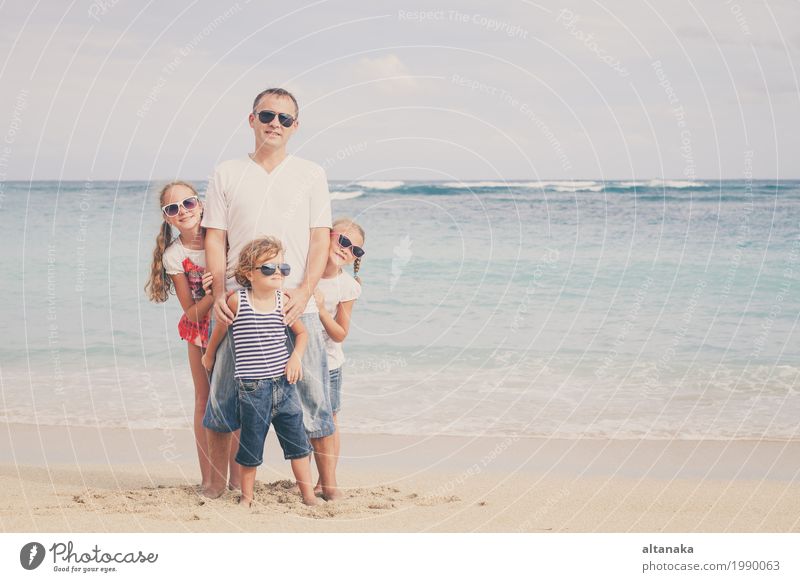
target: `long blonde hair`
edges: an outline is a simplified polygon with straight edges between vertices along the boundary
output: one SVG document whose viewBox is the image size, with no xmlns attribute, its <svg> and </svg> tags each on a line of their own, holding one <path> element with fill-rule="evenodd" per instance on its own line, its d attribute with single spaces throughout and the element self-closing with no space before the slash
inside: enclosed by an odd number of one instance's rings
<svg viewBox="0 0 800 582">
<path fill-rule="evenodd" d="M 144 288 L 150 300 L 158 303 L 165 302 L 173 289 L 172 279 L 167 273 L 163 263 L 163 256 L 166 250 L 174 241 L 170 224 L 165 220 L 162 211 L 162 223 L 159 229 L 154 250 L 150 276 Z M 159 199 L 159 206 L 163 206 L 166 193 L 174 186 L 184 186 L 191 190 L 196 197 L 198 191 L 190 184 L 183 181 L 174 181 L 167 184 L 160 190 Z"/>
<path fill-rule="evenodd" d="M 332 230 L 336 230 L 337 225 L 346 225 L 349 227 L 355 228 L 360 234 L 365 243 L 365 232 L 362 226 L 357 223 L 352 219 L 348 217 L 340 217 L 333 221 Z M 362 259 L 358 256 L 353 263 L 353 276 L 360 285 L 361 280 L 358 276 L 358 272 L 360 268 Z M 347 231 L 347 228 L 343 229 Z"/>
</svg>

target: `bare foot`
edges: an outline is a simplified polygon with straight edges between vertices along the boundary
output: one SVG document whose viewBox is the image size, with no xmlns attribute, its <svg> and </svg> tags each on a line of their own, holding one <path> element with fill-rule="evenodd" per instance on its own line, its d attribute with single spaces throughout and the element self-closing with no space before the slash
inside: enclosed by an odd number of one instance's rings
<svg viewBox="0 0 800 582">
<path fill-rule="evenodd" d="M 328 502 L 335 501 L 344 497 L 338 487 L 323 487 L 322 498 Z"/>
<path fill-rule="evenodd" d="M 315 495 L 321 495 L 323 490 L 322 485 L 320 481 L 318 481 L 314 488 L 314 491 Z"/>
<path fill-rule="evenodd" d="M 241 485 L 239 484 L 229 483 L 227 487 L 229 491 L 241 491 Z"/>
<path fill-rule="evenodd" d="M 239 500 L 239 504 L 237 504 L 241 507 L 250 508 L 252 505 L 252 500 L 246 500 L 242 495 Z"/>
<path fill-rule="evenodd" d="M 320 503 L 319 499 L 315 496 L 308 498 L 303 498 L 303 502 L 305 505 L 312 506 L 319 505 Z"/>
<path fill-rule="evenodd" d="M 219 490 L 208 487 L 209 488 L 205 488 L 201 491 L 201 495 L 207 498 L 212 499 L 216 499 L 220 497 L 225 492 L 224 488 Z"/>
</svg>

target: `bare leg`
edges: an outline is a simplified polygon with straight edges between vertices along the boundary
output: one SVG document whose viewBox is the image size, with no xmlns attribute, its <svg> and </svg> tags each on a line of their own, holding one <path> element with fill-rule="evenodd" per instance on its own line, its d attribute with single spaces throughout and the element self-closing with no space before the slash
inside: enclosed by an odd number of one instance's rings
<svg viewBox="0 0 800 582">
<path fill-rule="evenodd" d="M 314 449 L 314 454 L 322 485 L 322 494 L 324 499 L 331 501 L 338 499 L 341 495 L 338 489 L 336 482 L 335 470 L 336 466 L 336 459 L 334 455 L 334 439 L 332 435 L 326 437 L 311 439 L 311 443 Z"/>
<path fill-rule="evenodd" d="M 240 430 L 237 430 L 231 433 L 232 436 L 230 448 L 229 463 L 229 478 L 228 487 L 232 490 L 240 489 L 241 485 L 241 478 L 240 476 L 242 467 L 235 460 L 235 458 L 239 448 Z"/>
<path fill-rule="evenodd" d="M 334 455 L 335 459 L 334 468 L 334 472 L 338 464 L 340 453 L 340 435 L 338 427 L 338 413 L 333 413 L 333 419 L 335 427 L 335 431 L 332 437 L 334 440 Z M 322 493 L 322 480 L 321 473 L 314 488 L 314 493 Z"/>
<path fill-rule="evenodd" d="M 252 503 L 254 494 L 254 487 L 257 468 L 255 467 L 241 467 L 240 471 L 241 479 L 242 495 L 240 499 L 240 505 L 244 505 L 249 507 Z"/>
<path fill-rule="evenodd" d="M 313 487 L 311 485 L 312 479 L 310 467 L 310 457 L 304 457 L 297 459 L 292 459 L 291 462 L 292 469 L 303 499 L 303 503 L 307 505 L 317 505 L 318 501 L 315 495 Z"/>
<path fill-rule="evenodd" d="M 193 423 L 194 433 L 201 475 L 201 488 L 206 491 L 211 485 L 211 464 L 209 453 L 207 430 L 202 423 L 209 395 L 209 385 L 207 373 L 201 363 L 202 352 L 200 347 L 188 342 L 188 357 L 195 391 Z"/>
<path fill-rule="evenodd" d="M 334 441 L 334 458 L 335 456 L 334 470 L 338 467 L 338 463 L 340 456 L 340 433 L 338 427 L 338 413 L 334 413 L 333 418 L 335 427 L 335 431 L 333 435 Z"/>
<path fill-rule="evenodd" d="M 204 495 L 211 498 L 217 498 L 226 490 L 227 474 L 230 453 L 231 433 L 219 432 L 208 430 L 209 455 L 211 462 L 211 476 L 210 485 L 204 491 Z"/>
</svg>

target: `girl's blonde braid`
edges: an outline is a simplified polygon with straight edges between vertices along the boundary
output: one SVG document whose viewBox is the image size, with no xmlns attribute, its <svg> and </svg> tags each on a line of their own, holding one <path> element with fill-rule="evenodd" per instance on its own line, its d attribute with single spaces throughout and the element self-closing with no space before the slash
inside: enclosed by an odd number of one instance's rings
<svg viewBox="0 0 800 582">
<path fill-rule="evenodd" d="M 361 279 L 362 278 L 358 277 L 358 272 L 360 268 L 361 264 L 361 258 L 359 257 L 360 258 L 356 258 L 353 264 L 353 271 L 355 280 L 360 284 L 361 284 Z"/>
</svg>

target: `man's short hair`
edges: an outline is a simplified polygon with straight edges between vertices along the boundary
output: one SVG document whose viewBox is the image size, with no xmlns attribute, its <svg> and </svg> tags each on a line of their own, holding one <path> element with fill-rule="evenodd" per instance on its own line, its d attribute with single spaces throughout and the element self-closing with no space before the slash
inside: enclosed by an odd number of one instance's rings
<svg viewBox="0 0 800 582">
<path fill-rule="evenodd" d="M 299 117 L 299 106 L 296 99 L 292 93 L 282 88 L 269 88 L 259 93 L 255 98 L 253 104 L 253 110 L 254 112 L 260 100 L 266 95 L 274 95 L 276 96 L 290 99 L 293 103 L 295 107 L 295 118 Z"/>
</svg>

